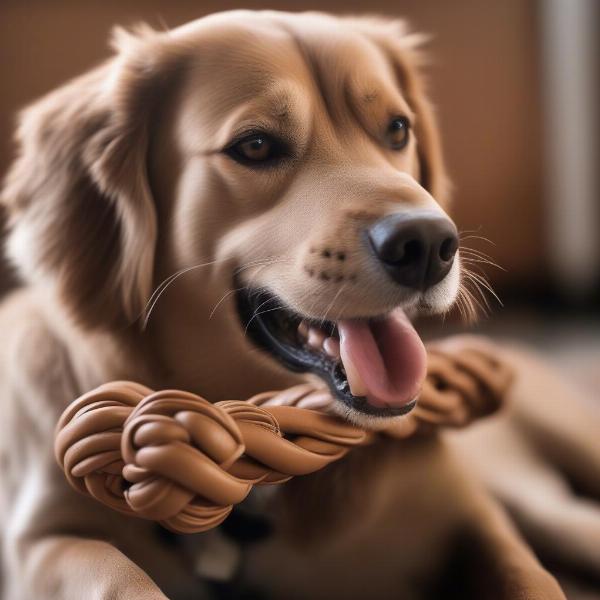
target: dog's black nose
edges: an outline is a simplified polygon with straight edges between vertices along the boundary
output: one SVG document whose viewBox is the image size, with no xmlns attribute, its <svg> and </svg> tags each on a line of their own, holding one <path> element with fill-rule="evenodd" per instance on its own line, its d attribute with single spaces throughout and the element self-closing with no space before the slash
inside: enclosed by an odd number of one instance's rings
<svg viewBox="0 0 600 600">
<path fill-rule="evenodd" d="M 423 290 L 429 288 L 443 279 L 451 268 L 458 246 L 458 235 L 456 227 L 451 220 L 437 213 L 423 211 L 417 213 L 413 212 L 399 213 L 388 216 L 374 223 L 368 230 L 369 240 L 376 255 L 393 279 L 399 284 L 410 288 Z"/>
</svg>

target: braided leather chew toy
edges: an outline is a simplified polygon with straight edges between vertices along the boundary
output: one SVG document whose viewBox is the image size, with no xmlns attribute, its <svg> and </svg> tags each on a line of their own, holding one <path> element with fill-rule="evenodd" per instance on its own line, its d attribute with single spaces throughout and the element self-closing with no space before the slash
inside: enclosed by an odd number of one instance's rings
<svg viewBox="0 0 600 600">
<path fill-rule="evenodd" d="M 480 350 L 462 350 L 452 355 L 430 348 L 428 375 L 417 407 L 408 416 L 395 419 L 387 430 L 379 432 L 366 431 L 323 411 L 302 406 L 321 407 L 333 401 L 328 391 L 304 384 L 283 391 L 259 394 L 247 401 L 221 401 L 213 404 L 195 394 L 174 390 L 155 392 L 139 384 L 124 381 L 105 384 L 83 395 L 68 406 L 57 425 L 55 455 L 70 484 L 77 490 L 120 512 L 157 521 L 170 530 L 180 533 L 202 532 L 219 525 L 256 484 L 282 483 L 294 476 L 312 473 L 341 458 L 353 447 L 372 443 L 379 434 L 402 438 L 420 430 L 446 426 L 458 426 L 497 410 L 512 378 L 510 369 L 492 353 Z"/>
</svg>

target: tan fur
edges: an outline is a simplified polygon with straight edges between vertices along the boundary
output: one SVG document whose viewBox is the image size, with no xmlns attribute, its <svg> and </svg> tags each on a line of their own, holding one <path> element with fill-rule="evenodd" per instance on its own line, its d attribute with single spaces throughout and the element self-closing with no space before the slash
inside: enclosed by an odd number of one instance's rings
<svg viewBox="0 0 600 600">
<path fill-rule="evenodd" d="M 568 379 L 558 365 L 547 364 L 526 349 L 512 345 L 496 346 L 494 350 L 503 352 L 515 367 L 518 375 L 506 408 L 503 413 L 451 436 L 451 443 L 465 465 L 502 501 L 535 548 L 543 558 L 567 571 L 595 578 L 600 571 L 600 440 L 600 409 L 595 398 L 588 397 L 580 383 Z M 453 338 L 449 343 L 488 348 L 491 342 L 472 336 Z"/>
<path fill-rule="evenodd" d="M 100 383 L 117 378 L 137 379 L 152 387 L 180 387 L 218 401 L 288 385 L 299 379 L 252 346 L 238 323 L 232 290 L 236 270 L 243 285 L 269 286 L 291 306 L 310 315 L 333 318 L 377 315 L 408 299 L 370 263 L 360 245 L 360 230 L 374 220 L 401 207 L 445 210 L 448 188 L 435 124 L 418 69 L 420 50 L 402 22 L 305 14 L 233 12 L 205 18 L 170 32 L 115 32 L 115 57 L 24 110 L 18 134 L 19 152 L 1 196 L 10 216 L 9 252 L 27 284 L 5 303 L 0 314 L 0 397 L 2 413 L 2 521 L 6 598 L 165 598 L 197 597 L 203 592 L 182 549 L 165 546 L 152 525 L 112 514 L 70 492 L 50 453 L 54 425 L 65 403 Z M 383 595 L 413 598 L 438 573 L 448 554 L 467 537 L 469 554 L 482 557 L 488 581 L 502 598 L 561 598 L 561 593 L 511 527 L 499 508 L 465 474 L 439 441 L 378 447 L 320 475 L 297 492 L 306 501 L 288 516 L 294 534 L 277 536 L 254 554 L 252 580 L 280 595 L 364 597 L 365 585 Z M 291 168 L 255 173 L 233 162 L 220 152 L 237 127 L 252 122 L 284 129 L 299 150 Z M 401 154 L 384 149 L 378 137 L 391 113 L 411 115 L 415 124 L 411 143 Z M 458 283 L 457 271 L 452 284 L 443 281 L 424 301 L 440 311 L 452 304 Z M 304 550 L 298 551 L 300 518 L 312 519 L 318 543 L 305 539 Z M 156 296 L 151 291 L 172 274 L 189 268 Z M 313 500 L 339 527 L 306 509 Z M 373 493 L 366 499 L 359 490 L 363 476 L 372 481 Z"/>
</svg>

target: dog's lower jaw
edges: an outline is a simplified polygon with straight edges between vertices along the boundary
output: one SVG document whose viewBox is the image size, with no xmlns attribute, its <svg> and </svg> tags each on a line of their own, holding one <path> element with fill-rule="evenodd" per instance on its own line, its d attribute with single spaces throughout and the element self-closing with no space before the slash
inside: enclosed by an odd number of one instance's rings
<svg viewBox="0 0 600 600">
<path fill-rule="evenodd" d="M 416 406 L 418 401 L 418 396 L 406 405 L 406 410 L 405 414 L 392 416 L 371 414 L 359 411 L 336 399 L 332 404 L 330 409 L 332 413 L 357 426 L 367 430 L 380 431 L 389 428 L 393 422 L 404 421 Z"/>
</svg>

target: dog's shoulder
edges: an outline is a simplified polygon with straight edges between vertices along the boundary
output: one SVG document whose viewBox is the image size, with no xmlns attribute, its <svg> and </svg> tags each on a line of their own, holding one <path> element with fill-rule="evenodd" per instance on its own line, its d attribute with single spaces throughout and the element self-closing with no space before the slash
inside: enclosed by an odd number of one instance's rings
<svg viewBox="0 0 600 600">
<path fill-rule="evenodd" d="M 43 300 L 35 290 L 24 288 L 11 293 L 0 305 L 0 329 L 2 341 L 0 345 L 0 403 L 3 414 L 15 416 L 35 420 L 37 426 L 50 431 L 64 406 L 79 393 L 77 379 L 73 366 L 73 358 L 65 340 L 59 335 L 60 327 L 51 322 L 43 306 Z"/>
</svg>

